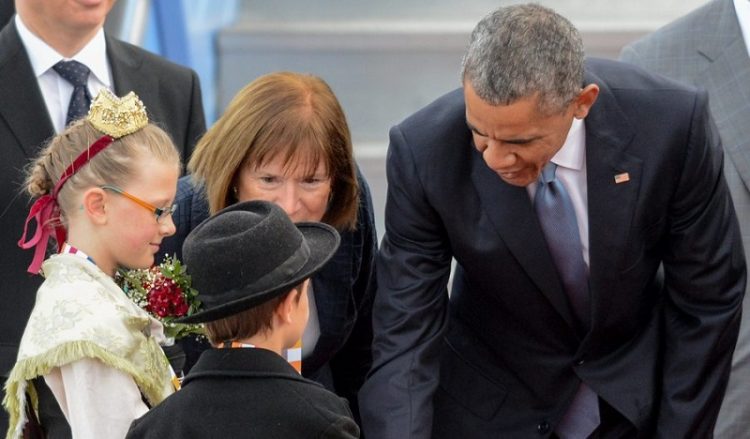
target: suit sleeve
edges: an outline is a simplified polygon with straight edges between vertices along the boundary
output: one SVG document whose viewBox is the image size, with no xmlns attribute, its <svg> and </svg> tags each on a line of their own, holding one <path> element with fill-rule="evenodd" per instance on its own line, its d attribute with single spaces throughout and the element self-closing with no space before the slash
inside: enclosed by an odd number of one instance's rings
<svg viewBox="0 0 750 439">
<path fill-rule="evenodd" d="M 357 317 L 350 335 L 340 350 L 331 361 L 334 383 L 337 393 L 347 398 L 355 420 L 361 422 L 357 397 L 359 391 L 372 364 L 372 308 L 375 291 L 374 272 L 374 260 L 377 249 L 377 242 L 372 201 L 368 184 L 358 169 L 357 174 L 360 191 L 360 200 L 357 223 L 357 229 L 353 232 L 356 236 L 357 250 L 354 257 L 352 279 L 352 291 L 357 309 Z"/>
<path fill-rule="evenodd" d="M 412 439 L 431 437 L 433 409 L 432 399 L 438 384 L 439 369 L 438 356 L 439 347 L 447 326 L 448 295 L 446 287 L 450 271 L 451 254 L 446 236 L 437 212 L 431 207 L 417 172 L 417 167 L 407 141 L 398 126 L 391 130 L 387 167 L 388 189 L 385 218 L 386 230 L 376 261 L 377 292 L 374 299 L 373 316 L 374 337 L 373 346 L 373 366 L 360 394 L 360 409 L 365 437 Z"/>
<path fill-rule="evenodd" d="M 657 426 L 658 437 L 711 437 L 728 379 L 734 347 L 737 339 L 746 279 L 745 262 L 739 229 L 732 202 L 723 175 L 723 158 L 719 137 L 708 113 L 706 95 L 702 92 L 696 101 L 681 173 L 669 210 L 669 229 L 663 262 L 665 272 L 664 351 L 663 384 Z"/>
<path fill-rule="evenodd" d="M 202 101 L 202 94 L 199 79 L 195 71 L 191 71 L 191 81 L 189 117 L 185 139 L 186 144 L 183 147 L 182 161 L 186 165 L 190 159 L 192 153 L 197 142 L 206 130 L 206 125 L 204 111 Z"/>
</svg>

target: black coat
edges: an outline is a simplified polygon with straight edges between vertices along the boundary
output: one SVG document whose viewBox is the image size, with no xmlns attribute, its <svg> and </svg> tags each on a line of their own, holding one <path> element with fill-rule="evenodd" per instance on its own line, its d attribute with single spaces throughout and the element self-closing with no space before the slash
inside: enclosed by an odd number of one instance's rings
<svg viewBox="0 0 750 439">
<path fill-rule="evenodd" d="M 32 276 L 26 272 L 33 255 L 31 251 L 23 251 L 17 246 L 30 205 L 29 198 L 22 190 L 23 170 L 49 138 L 55 134 L 53 126 L 27 54 L 16 29 L 15 21 L 11 20 L 0 32 L 0 158 L 0 276 L 0 362 L 0 376 L 6 376 L 16 360 L 18 345 L 33 305 L 36 291 L 43 279 L 39 276 Z M 198 78 L 192 70 L 176 65 L 135 46 L 107 37 L 106 48 L 116 94 L 123 95 L 132 90 L 137 93 L 146 106 L 151 121 L 159 124 L 173 139 L 183 158 L 188 158 L 198 137 L 206 130 Z"/>
<path fill-rule="evenodd" d="M 359 395 L 365 435 L 378 439 L 550 437 L 582 380 L 638 430 L 638 437 L 709 438 L 724 394 L 738 331 L 746 278 L 741 236 L 723 174 L 721 144 L 710 116 L 705 93 L 613 61 L 589 60 L 585 81 L 600 86 L 600 93 L 585 120 L 591 307 L 591 329 L 581 338 L 526 188 L 506 184 L 473 148 L 461 89 L 442 97 L 391 130 L 387 170 L 386 232 L 377 258 L 378 288 L 374 308 L 374 366 Z M 446 291 L 453 257 L 457 263 L 450 298 Z M 663 288 L 659 281 L 659 266 L 664 268 Z"/>
<path fill-rule="evenodd" d="M 242 348 L 238 349 L 211 349 L 204 352 L 184 381 L 182 389 L 132 423 L 127 439 L 146 438 L 162 439 L 249 438 L 269 439 L 278 438 L 359 438 L 359 430 L 351 415 L 346 400 L 338 397 L 316 382 L 302 378 L 279 354 L 263 349 Z"/>
</svg>

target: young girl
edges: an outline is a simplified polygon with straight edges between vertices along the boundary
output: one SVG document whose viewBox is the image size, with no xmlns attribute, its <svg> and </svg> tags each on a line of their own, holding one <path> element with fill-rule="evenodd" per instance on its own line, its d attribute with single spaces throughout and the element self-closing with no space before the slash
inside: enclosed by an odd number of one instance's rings
<svg viewBox="0 0 750 439">
<path fill-rule="evenodd" d="M 37 199 L 31 210 L 20 246 L 36 250 L 29 272 L 38 273 L 40 267 L 45 280 L 37 293 L 35 305 L 22 337 L 17 361 L 7 381 L 4 405 L 10 414 L 8 438 L 21 437 L 28 420 L 37 416 L 48 437 L 103 438 L 124 438 L 131 422 L 174 391 L 171 370 L 158 342 L 163 338 L 162 325 L 129 300 L 112 279 L 118 267 L 143 268 L 151 266 L 162 239 L 176 231 L 171 217 L 179 172 L 179 156 L 169 137 L 159 128 L 149 123 L 142 103 L 132 92 L 122 100 L 105 91 L 96 98 L 86 119 L 74 123 L 50 142 L 33 163 L 27 178 L 27 191 Z M 55 233 L 60 253 L 42 262 L 50 233 Z M 27 241 L 31 220 L 38 222 L 34 235 Z"/>
</svg>

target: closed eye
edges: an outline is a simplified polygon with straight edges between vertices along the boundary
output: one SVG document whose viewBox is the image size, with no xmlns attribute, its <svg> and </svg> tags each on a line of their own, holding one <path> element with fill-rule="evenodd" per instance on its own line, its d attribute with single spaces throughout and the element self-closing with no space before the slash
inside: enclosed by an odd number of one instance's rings
<svg viewBox="0 0 750 439">
<path fill-rule="evenodd" d="M 303 179 L 300 183 L 302 187 L 311 190 L 316 190 L 324 185 L 328 181 L 327 177 L 314 176 L 308 177 Z"/>
<path fill-rule="evenodd" d="M 325 178 L 319 177 L 308 177 L 304 179 L 303 178 L 303 183 L 308 184 L 312 184 L 319 183 L 325 181 Z"/>
<path fill-rule="evenodd" d="M 475 127 L 470 123 L 467 120 L 467 125 L 471 132 L 478 136 L 483 137 L 488 137 L 487 135 L 481 132 Z"/>
<path fill-rule="evenodd" d="M 533 139 L 515 139 L 505 140 L 504 143 L 521 146 L 531 144 L 535 139 L 531 138 Z"/>
<path fill-rule="evenodd" d="M 273 176 L 260 176 L 259 179 L 262 183 L 271 184 L 276 183 L 280 181 L 279 177 Z"/>
</svg>

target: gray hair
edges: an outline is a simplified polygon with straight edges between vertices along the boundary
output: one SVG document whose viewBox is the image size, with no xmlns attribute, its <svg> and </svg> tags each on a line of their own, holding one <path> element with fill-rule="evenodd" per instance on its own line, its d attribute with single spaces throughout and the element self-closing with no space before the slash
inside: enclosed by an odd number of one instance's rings
<svg viewBox="0 0 750 439">
<path fill-rule="evenodd" d="M 499 8 L 482 19 L 473 30 L 468 48 L 462 62 L 462 83 L 468 81 L 478 96 L 484 101 L 493 105 L 508 105 L 524 98 L 538 95 L 540 109 L 549 112 L 562 111 L 577 95 L 583 85 L 584 53 L 582 40 L 577 30 L 570 21 L 548 8 L 535 4 L 526 4 Z"/>
</svg>

